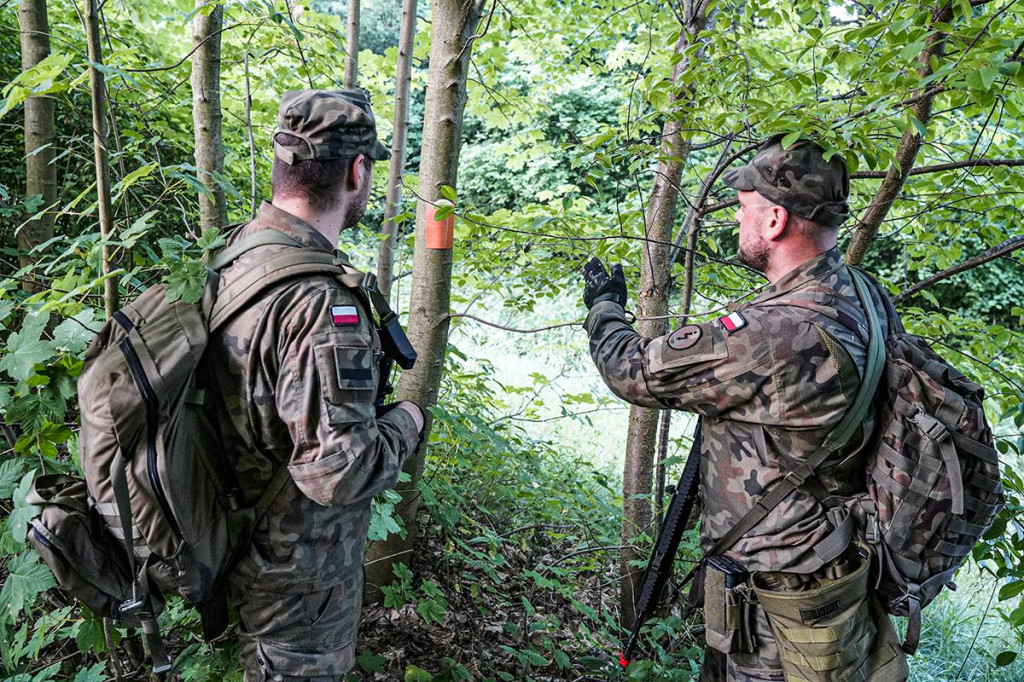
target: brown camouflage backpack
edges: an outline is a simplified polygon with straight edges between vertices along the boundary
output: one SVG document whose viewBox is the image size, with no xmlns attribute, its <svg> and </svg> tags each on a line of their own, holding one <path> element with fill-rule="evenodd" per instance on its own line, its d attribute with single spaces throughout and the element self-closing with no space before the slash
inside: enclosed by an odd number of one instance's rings
<svg viewBox="0 0 1024 682">
<path fill-rule="evenodd" d="M 218 272 L 246 251 L 267 244 L 299 244 L 277 231 L 265 230 L 225 249 L 212 264 L 201 303 L 168 302 L 163 285 L 152 287 L 113 316 L 91 342 L 77 386 L 81 413 L 80 462 L 85 481 L 61 474 L 38 478 L 29 500 L 43 509 L 32 523 L 29 537 L 62 586 L 96 613 L 142 627 L 150 647 L 155 673 L 166 672 L 170 667 L 156 623 L 165 595 L 178 595 L 198 606 L 208 640 L 226 629 L 227 617 L 222 581 L 248 543 L 253 522 L 267 510 L 288 479 L 287 467 L 281 466 L 260 500 L 240 500 L 233 470 L 222 454 L 220 440 L 205 409 L 207 387 L 202 385 L 201 360 L 210 335 L 259 294 L 288 279 L 317 273 L 334 275 L 372 301 L 382 315 L 374 279 L 350 268 L 345 258 L 298 247 L 272 257 L 250 275 L 217 294 Z"/>
<path fill-rule="evenodd" d="M 921 337 L 906 333 L 887 294 L 858 269 L 851 272 L 870 284 L 886 309 L 890 333 L 885 340 L 886 359 L 876 402 L 878 412 L 873 459 L 868 466 L 867 493 L 861 502 L 866 518 L 865 536 L 880 558 L 876 592 L 889 614 L 910 617 L 904 649 L 913 655 L 919 642 L 921 621 L 920 609 L 928 605 L 946 585 L 954 589 L 953 574 L 993 522 L 1004 503 L 999 464 L 990 428 L 983 410 L 984 390 L 934 352 Z M 874 306 L 864 300 L 874 334 L 881 334 Z"/>
</svg>

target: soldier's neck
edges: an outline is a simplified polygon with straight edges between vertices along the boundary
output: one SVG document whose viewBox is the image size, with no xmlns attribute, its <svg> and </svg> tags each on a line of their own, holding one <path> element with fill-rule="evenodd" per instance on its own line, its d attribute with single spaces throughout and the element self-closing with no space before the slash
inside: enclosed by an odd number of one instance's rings
<svg viewBox="0 0 1024 682">
<path fill-rule="evenodd" d="M 805 263 L 818 257 L 836 246 L 835 238 L 829 240 L 815 241 L 803 241 L 785 245 L 771 253 L 765 275 L 771 284 L 775 283 L 787 274 Z"/>
<path fill-rule="evenodd" d="M 338 244 L 340 233 L 344 226 L 345 218 L 348 208 L 345 202 L 340 202 L 338 206 L 328 211 L 319 211 L 314 209 L 304 197 L 276 197 L 271 201 L 274 206 L 302 220 L 319 232 L 334 246 Z"/>
</svg>

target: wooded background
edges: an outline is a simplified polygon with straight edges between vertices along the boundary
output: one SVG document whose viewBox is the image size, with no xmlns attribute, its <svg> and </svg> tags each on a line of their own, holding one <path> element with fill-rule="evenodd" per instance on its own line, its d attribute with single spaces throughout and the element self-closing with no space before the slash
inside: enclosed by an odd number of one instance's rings
<svg viewBox="0 0 1024 682">
<path fill-rule="evenodd" d="M 398 383 L 397 397 L 431 406 L 429 443 L 407 464 L 405 481 L 375 502 L 367 570 L 368 592 L 356 679 L 689 679 L 700 663 L 697 641 L 674 605 L 652 620 L 644 646 L 648 660 L 617 670 L 617 641 L 632 622 L 633 590 L 693 427 L 684 415 L 633 408 L 627 411 L 596 380 L 581 327 L 580 266 L 593 255 L 624 264 L 640 331 L 656 336 L 757 292 L 764 279 L 736 262 L 735 198 L 719 179 L 726 167 L 746 161 L 767 135 L 812 136 L 851 167 L 854 216 L 840 235 L 845 258 L 874 272 L 892 291 L 906 324 L 987 388 L 1005 471 L 1008 506 L 960 578 L 968 588 L 930 608 L 913 679 L 1022 679 L 1024 532 L 1021 517 L 1024 404 L 1024 269 L 1022 264 L 1024 6 L 1016 0 L 845 2 L 706 0 L 435 0 L 261 1 L 159 0 L 0 0 L 0 520 L 0 680 L 142 679 L 140 639 L 69 601 L 25 541 L 28 487 L 38 474 L 76 471 L 76 378 L 87 343 L 106 317 L 147 287 L 163 281 L 172 296 L 196 300 L 205 277 L 202 254 L 220 244 L 227 224 L 247 221 L 269 190 L 272 129 L 281 92 L 303 88 L 367 88 L 393 159 L 375 164 L 374 198 L 358 232 L 343 234 L 341 246 L 378 277 L 405 321 L 421 359 Z M 238 679 L 233 641 L 212 649 L 200 642 L 195 613 L 173 602 L 163 617 L 183 679 Z M 427 219 L 455 218 L 454 247 L 429 250 L 424 239 Z M 685 540 L 679 568 L 696 555 L 693 532 Z"/>
</svg>

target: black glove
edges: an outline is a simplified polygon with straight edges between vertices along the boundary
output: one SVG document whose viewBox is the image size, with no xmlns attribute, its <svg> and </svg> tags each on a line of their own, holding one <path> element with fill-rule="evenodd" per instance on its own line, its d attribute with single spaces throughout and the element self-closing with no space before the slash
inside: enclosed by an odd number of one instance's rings
<svg viewBox="0 0 1024 682">
<path fill-rule="evenodd" d="M 603 301 L 613 301 L 624 307 L 627 300 L 627 289 L 623 271 L 620 264 L 612 264 L 610 276 L 606 270 L 602 261 L 595 256 L 583 266 L 584 284 L 583 300 L 588 309 L 592 308 L 596 303 Z"/>
</svg>

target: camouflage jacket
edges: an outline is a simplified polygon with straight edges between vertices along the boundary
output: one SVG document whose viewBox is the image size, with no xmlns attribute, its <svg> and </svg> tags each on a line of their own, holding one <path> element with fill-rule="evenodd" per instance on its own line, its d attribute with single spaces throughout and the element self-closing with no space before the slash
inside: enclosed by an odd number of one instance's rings
<svg viewBox="0 0 1024 682">
<path fill-rule="evenodd" d="M 287 466 L 291 477 L 255 530 L 252 547 L 231 578 L 233 593 L 253 590 L 297 595 L 339 586 L 351 593 L 356 617 L 362 585 L 361 567 L 372 496 L 395 484 L 402 462 L 417 447 L 418 432 L 412 416 L 403 410 L 392 410 L 376 419 L 374 405 L 379 371 L 380 341 L 361 299 L 334 278 L 320 274 L 275 285 L 232 319 L 212 341 L 208 354 L 226 452 L 237 473 L 244 498 L 252 505 L 266 488 L 278 466 Z M 332 252 L 332 245 L 316 230 L 286 212 L 264 202 L 256 219 L 233 233 L 231 241 L 271 227 L 299 241 L 308 248 Z M 249 251 L 222 272 L 220 290 L 275 253 L 295 247 L 267 245 Z"/>
<path fill-rule="evenodd" d="M 585 323 L 593 359 L 606 383 L 617 396 L 637 406 L 686 410 L 703 415 L 702 483 L 704 504 L 700 545 L 706 551 L 750 510 L 763 491 L 798 463 L 815 452 L 852 403 L 860 383 L 859 374 L 866 361 L 867 321 L 857 300 L 850 274 L 835 248 L 791 271 L 747 305 L 734 307 L 734 313 L 714 321 L 684 327 L 668 335 L 653 339 L 640 336 L 627 321 L 622 307 L 611 301 L 595 304 Z M 815 571 L 821 564 L 811 548 L 831 531 L 822 503 L 803 488 L 794 492 L 728 552 L 751 570 Z M 842 496 L 863 490 L 865 461 L 857 446 L 873 426 L 870 415 L 849 448 L 827 459 L 818 470 L 819 477 L 831 494 Z M 812 302 L 818 309 L 785 304 L 794 297 Z"/>
</svg>

